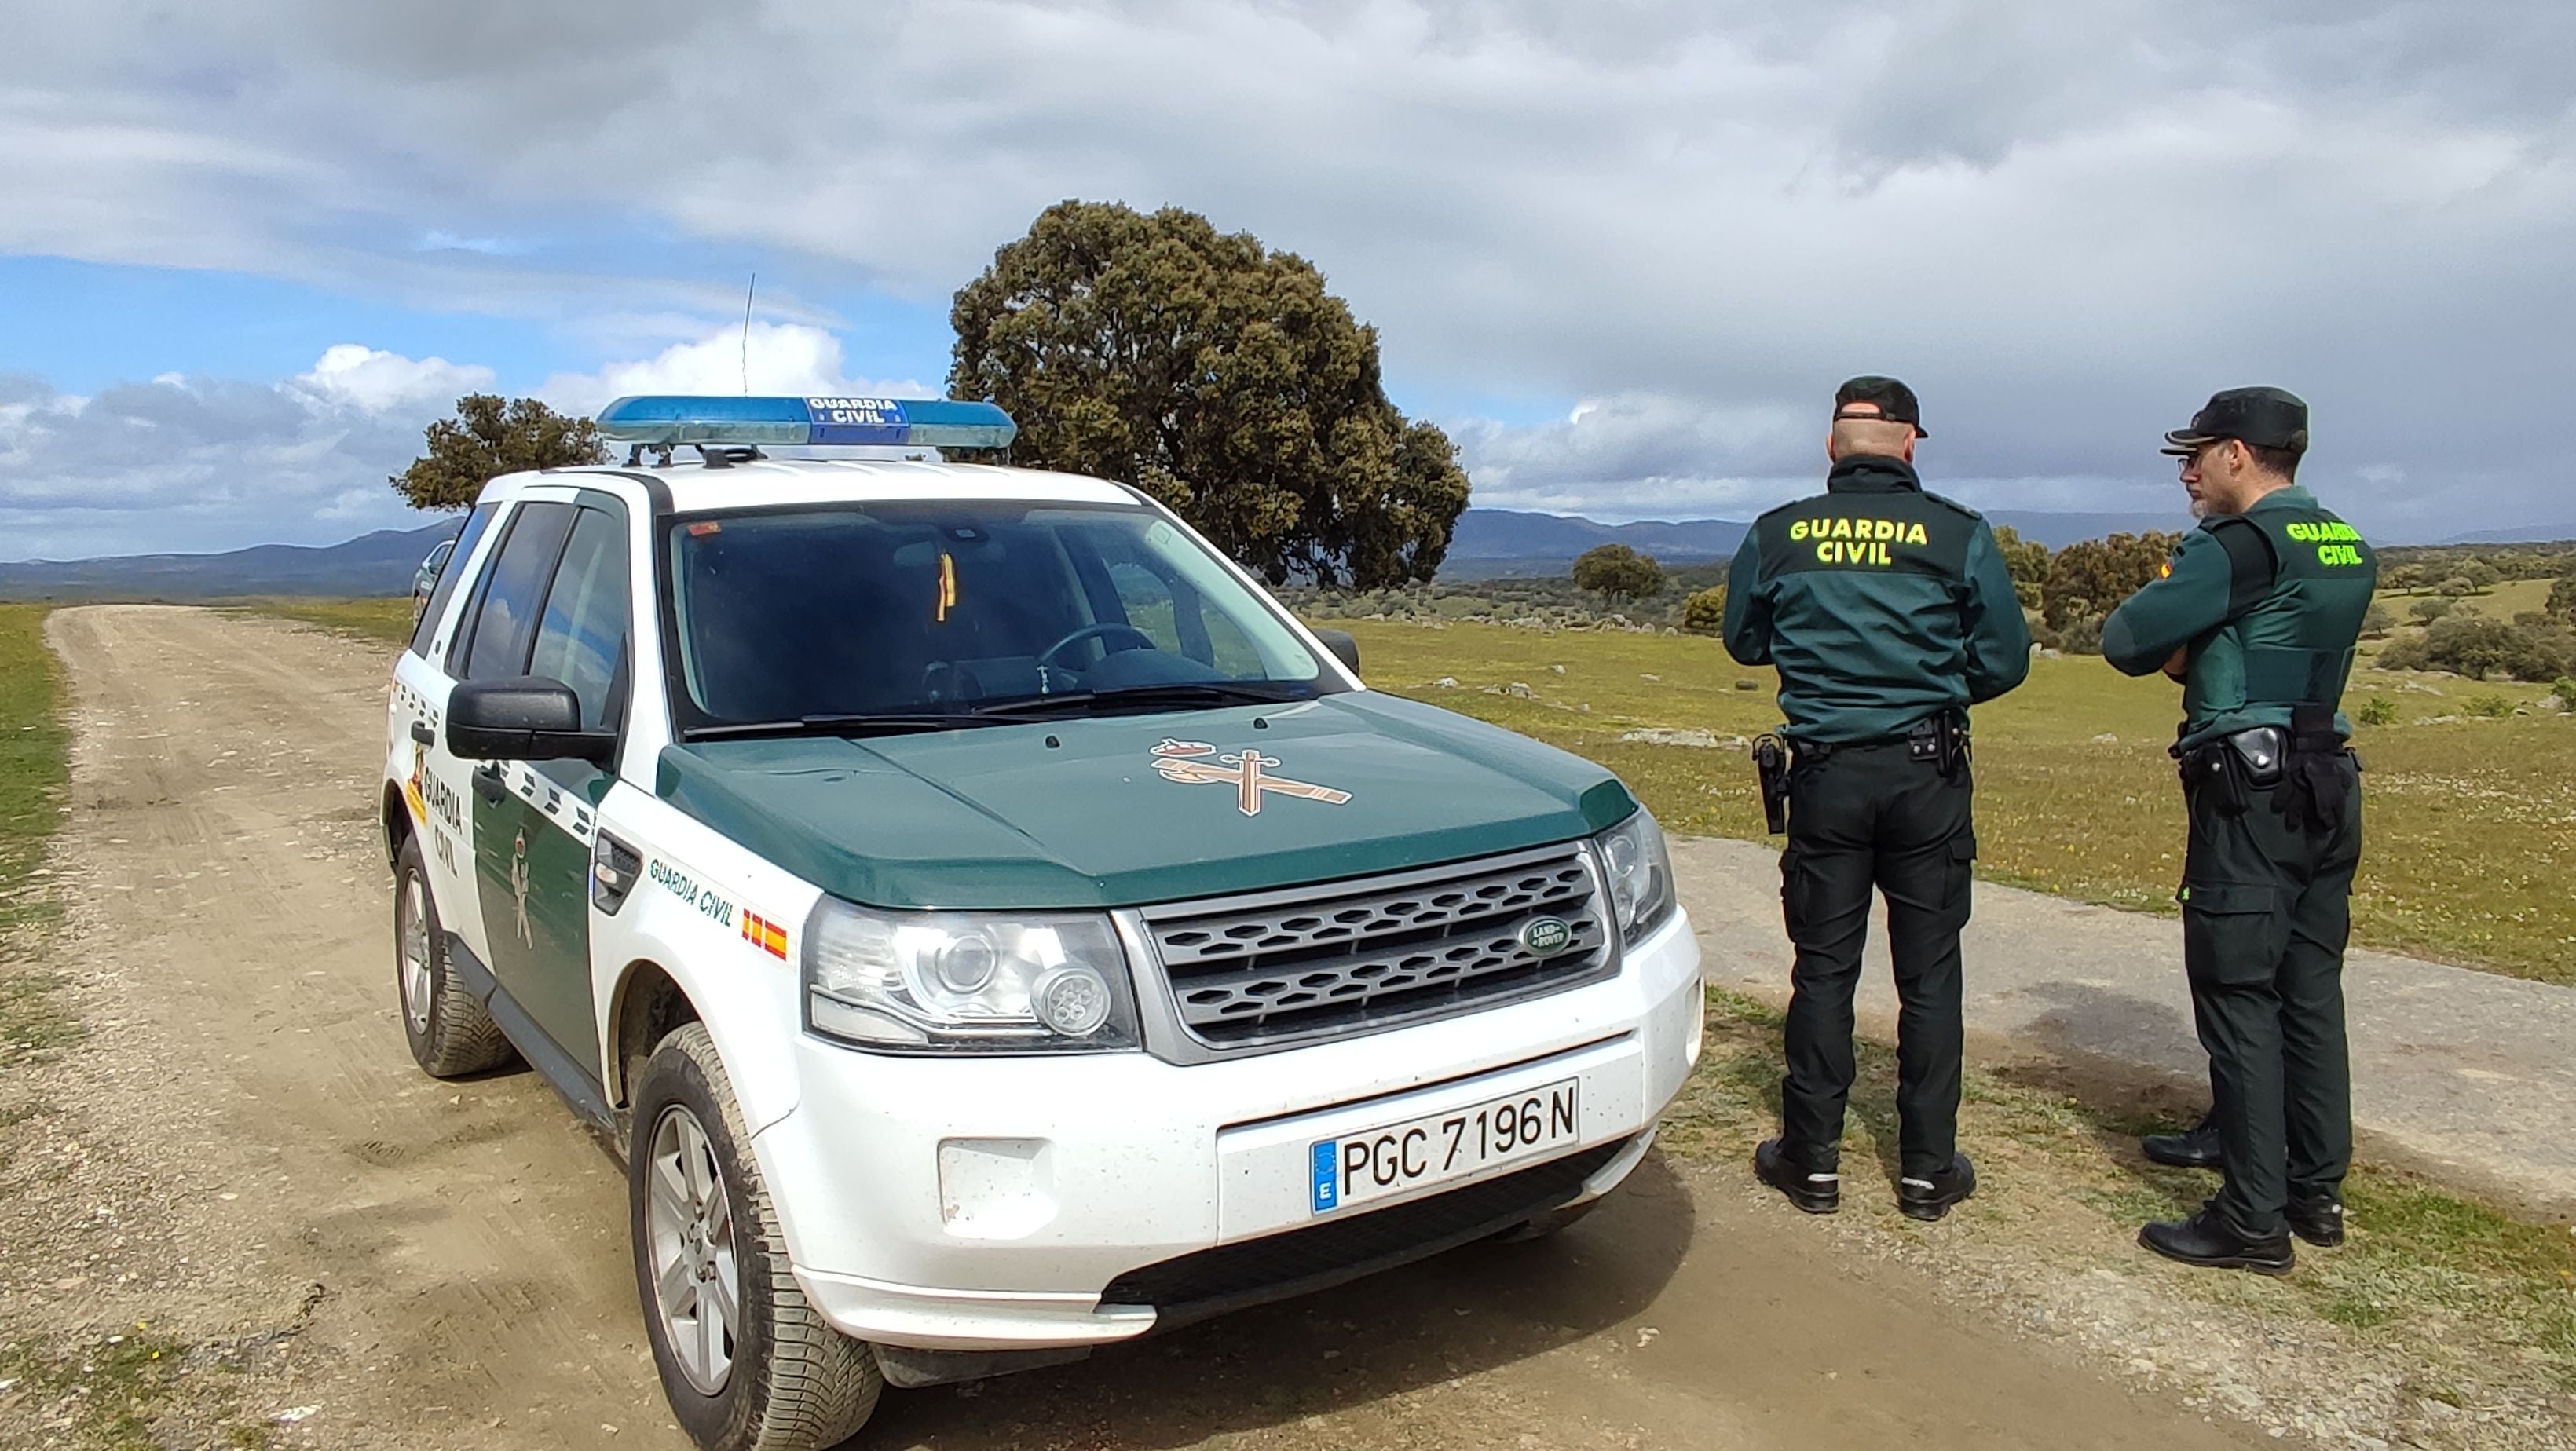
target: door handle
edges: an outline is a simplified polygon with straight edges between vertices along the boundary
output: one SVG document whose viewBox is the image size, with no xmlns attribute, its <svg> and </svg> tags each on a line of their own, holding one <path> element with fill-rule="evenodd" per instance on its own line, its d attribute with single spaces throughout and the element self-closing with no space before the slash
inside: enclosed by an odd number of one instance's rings
<svg viewBox="0 0 2576 1451">
<path fill-rule="evenodd" d="M 507 792 L 499 765 L 487 764 L 473 772 L 473 782 L 478 794 L 487 802 L 498 803 Z"/>
<path fill-rule="evenodd" d="M 423 721 L 416 720 L 410 724 L 410 735 L 416 744 L 426 747 L 434 747 L 437 743 L 436 733 Z"/>
</svg>

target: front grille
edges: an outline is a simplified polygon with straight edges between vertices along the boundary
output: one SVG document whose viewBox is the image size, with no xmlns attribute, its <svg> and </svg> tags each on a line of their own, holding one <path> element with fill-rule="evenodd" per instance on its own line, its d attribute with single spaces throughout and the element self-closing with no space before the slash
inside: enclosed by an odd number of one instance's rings
<svg viewBox="0 0 2576 1451">
<path fill-rule="evenodd" d="M 1145 916 L 1184 1028 L 1211 1048 L 1238 1048 L 1373 1030 L 1590 982 L 1615 970 L 1615 955 L 1592 869 L 1578 845 L 1319 889 L 1148 910 Z M 1525 928 L 1551 917 L 1567 928 L 1563 948 L 1543 955 L 1525 944 Z"/>
<path fill-rule="evenodd" d="M 1448 1250 L 1514 1226 L 1574 1199 L 1586 1181 L 1626 1149 L 1631 1140 L 1620 1140 L 1423 1199 L 1178 1257 L 1122 1274 L 1102 1292 L 1102 1305 L 1142 1305 L 1156 1308 L 1158 1330 L 1256 1304 L 1306 1294 Z"/>
</svg>

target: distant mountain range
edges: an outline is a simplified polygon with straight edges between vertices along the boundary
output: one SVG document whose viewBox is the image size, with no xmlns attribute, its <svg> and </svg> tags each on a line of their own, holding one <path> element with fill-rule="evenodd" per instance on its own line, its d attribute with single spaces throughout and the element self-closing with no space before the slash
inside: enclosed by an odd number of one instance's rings
<svg viewBox="0 0 2576 1451">
<path fill-rule="evenodd" d="M 0 600 L 201 600 L 258 595 L 387 596 L 406 594 L 419 560 L 460 525 L 461 516 L 410 530 L 384 530 L 329 547 L 265 545 L 220 554 L 127 556 L 67 562 L 0 563 Z M 1561 575 L 1579 554 L 1602 543 L 1625 544 L 1668 565 L 1706 564 L 1731 558 L 1749 525 L 1714 519 L 1606 524 L 1580 517 L 1473 507 L 1461 515 L 1441 574 L 1451 580 Z M 2186 529 L 2190 521 L 2179 515 L 2002 510 L 1986 517 L 2050 548 L 2112 533 Z M 2576 540 L 2576 524 L 2481 531 L 2455 536 L 2449 543 L 2482 544 Z"/>
<path fill-rule="evenodd" d="M 1599 544 L 1622 543 L 1667 565 L 1715 562 L 1732 557 L 1749 525 L 1730 520 L 1641 521 L 1611 526 L 1581 517 L 1512 510 L 1470 508 L 1460 517 L 1441 572 L 1452 579 L 1559 574 L 1576 557 Z M 1990 522 L 2015 528 L 2024 537 L 2052 548 L 2113 533 L 2188 528 L 2188 517 L 2156 514 L 2046 512 L 2004 510 L 1988 514 Z"/>
<path fill-rule="evenodd" d="M 461 526 L 462 514 L 418 529 L 378 531 L 332 546 L 265 545 L 224 553 L 127 556 L 68 562 L 0 563 L 0 600 L 91 600 L 100 599 L 189 601 L 259 595 L 358 597 L 408 594 L 420 559 Z"/>
</svg>

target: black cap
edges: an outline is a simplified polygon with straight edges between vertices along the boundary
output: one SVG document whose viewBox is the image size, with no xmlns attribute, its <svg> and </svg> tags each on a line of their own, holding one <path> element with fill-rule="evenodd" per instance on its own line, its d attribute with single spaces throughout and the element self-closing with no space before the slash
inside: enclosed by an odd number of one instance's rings
<svg viewBox="0 0 2576 1451">
<path fill-rule="evenodd" d="M 2255 447 L 2284 449 L 2303 454 L 2308 444 L 2308 409 L 2303 400 L 2285 390 L 2268 387 L 2247 387 L 2224 390 L 2213 395 L 2185 429 L 2168 432 L 2162 453 L 2186 458 L 2210 442 L 2231 438 Z"/>
<path fill-rule="evenodd" d="M 1929 437 L 1921 426 L 1919 404 L 1913 391 L 1898 379 L 1877 375 L 1862 375 L 1845 381 L 1836 392 L 1834 417 L 1838 420 L 1849 418 L 1856 420 L 1877 419 L 1912 424 L 1917 437 Z M 1857 403 L 1875 404 L 1878 410 L 1875 414 L 1863 413 L 1845 414 L 1844 407 Z"/>
</svg>

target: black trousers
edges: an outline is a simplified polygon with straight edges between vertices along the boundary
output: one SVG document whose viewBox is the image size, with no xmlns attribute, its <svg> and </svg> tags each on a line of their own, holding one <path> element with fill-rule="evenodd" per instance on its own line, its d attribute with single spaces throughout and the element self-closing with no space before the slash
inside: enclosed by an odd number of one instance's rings
<svg viewBox="0 0 2576 1451">
<path fill-rule="evenodd" d="M 1855 1075 L 1853 1000 L 1861 970 L 1873 887 L 1887 899 L 1891 955 L 1900 1004 L 1898 1109 L 1903 1173 L 1920 1177 L 1949 1169 L 1955 1150 L 1963 1042 L 1960 932 L 1970 914 L 1974 844 L 1970 772 L 1964 763 L 1946 777 L 1932 761 L 1912 759 L 1905 741 L 1799 753 L 1791 782 L 1788 843 L 1781 860 L 1784 915 L 1796 956 L 1785 1033 L 1782 1138 L 1791 1160 L 1817 1173 L 1835 1168 L 1848 1094 Z"/>
<path fill-rule="evenodd" d="M 2352 1149 L 2348 1051 L 2341 977 L 2363 827 L 2357 767 L 2347 755 L 2332 766 L 2348 787 L 2337 819 L 2293 825 L 2281 809 L 2286 786 L 2250 789 L 2240 811 L 2218 787 L 2195 784 L 2186 789 L 2189 836 L 2181 893 L 2185 954 L 2199 1038 L 2207 1051 L 2226 1182 L 2212 1206 L 2238 1235 L 2267 1236 L 2283 1232 L 2286 1201 L 2334 1195 L 2348 1170 Z"/>
</svg>

